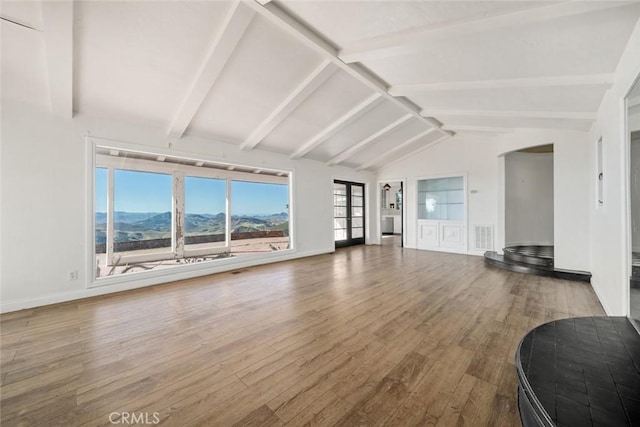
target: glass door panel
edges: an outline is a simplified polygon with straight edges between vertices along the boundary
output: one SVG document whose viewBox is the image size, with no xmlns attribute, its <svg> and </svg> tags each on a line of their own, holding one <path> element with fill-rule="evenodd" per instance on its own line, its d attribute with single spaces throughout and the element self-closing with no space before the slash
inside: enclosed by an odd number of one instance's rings
<svg viewBox="0 0 640 427">
<path fill-rule="evenodd" d="M 334 238 L 336 247 L 341 247 L 364 243 L 365 211 L 364 188 L 364 184 L 358 183 L 339 181 L 334 181 Z"/>
<path fill-rule="evenodd" d="M 347 241 L 348 236 L 347 233 L 347 218 L 348 214 L 347 197 L 347 184 L 334 183 L 334 240 L 337 242 L 342 242 Z"/>
</svg>

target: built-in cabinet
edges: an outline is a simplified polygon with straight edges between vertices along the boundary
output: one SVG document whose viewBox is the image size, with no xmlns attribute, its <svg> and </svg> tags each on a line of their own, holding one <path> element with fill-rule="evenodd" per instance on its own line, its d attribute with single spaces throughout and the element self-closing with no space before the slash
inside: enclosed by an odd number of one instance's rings
<svg viewBox="0 0 640 427">
<path fill-rule="evenodd" d="M 466 252 L 466 205 L 465 176 L 453 176 L 451 177 L 444 177 L 421 179 L 417 181 L 417 204 L 418 208 L 417 241 L 418 249 L 447 251 L 452 252 Z"/>
</svg>

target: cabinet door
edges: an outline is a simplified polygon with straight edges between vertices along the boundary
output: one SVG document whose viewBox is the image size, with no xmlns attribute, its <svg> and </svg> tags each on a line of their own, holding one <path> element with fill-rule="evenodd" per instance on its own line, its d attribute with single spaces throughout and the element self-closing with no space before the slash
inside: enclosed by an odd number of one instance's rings
<svg viewBox="0 0 640 427">
<path fill-rule="evenodd" d="M 440 221 L 439 226 L 440 236 L 439 243 L 440 247 L 460 250 L 464 250 L 464 240 L 465 230 L 464 223 L 457 221 Z"/>
<path fill-rule="evenodd" d="M 439 235 L 440 229 L 438 221 L 422 220 L 418 220 L 418 236 L 417 243 L 418 249 L 433 249 L 439 247 Z"/>
</svg>

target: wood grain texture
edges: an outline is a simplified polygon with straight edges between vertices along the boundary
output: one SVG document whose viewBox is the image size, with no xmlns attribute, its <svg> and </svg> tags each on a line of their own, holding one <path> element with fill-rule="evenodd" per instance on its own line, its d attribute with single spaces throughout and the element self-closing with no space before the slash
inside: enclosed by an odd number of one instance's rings
<svg viewBox="0 0 640 427">
<path fill-rule="evenodd" d="M 518 425 L 514 355 L 517 342 L 531 327 L 563 317 L 605 314 L 589 285 L 486 268 L 481 257 L 420 251 L 385 245 L 346 248 L 335 253 L 18 312 L 0 316 L 1 425 L 110 425 L 110 413 L 158 414 L 161 425 L 271 425 L 275 426 L 382 425 Z"/>
</svg>

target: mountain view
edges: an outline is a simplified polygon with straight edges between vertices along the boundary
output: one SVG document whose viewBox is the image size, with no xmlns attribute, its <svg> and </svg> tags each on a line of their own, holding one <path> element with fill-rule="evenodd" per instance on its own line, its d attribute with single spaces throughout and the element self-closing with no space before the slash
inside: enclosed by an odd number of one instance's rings
<svg viewBox="0 0 640 427">
<path fill-rule="evenodd" d="M 171 238 L 171 212 L 158 213 L 114 212 L 115 242 L 126 242 L 167 238 Z M 266 215 L 231 215 L 231 233 L 281 230 L 288 236 L 288 212 Z M 225 213 L 219 213 L 215 215 L 209 214 L 194 214 L 186 213 L 185 218 L 185 226 L 186 236 L 224 234 L 225 220 Z M 106 243 L 106 226 L 107 216 L 105 212 L 96 212 L 96 244 Z"/>
</svg>

